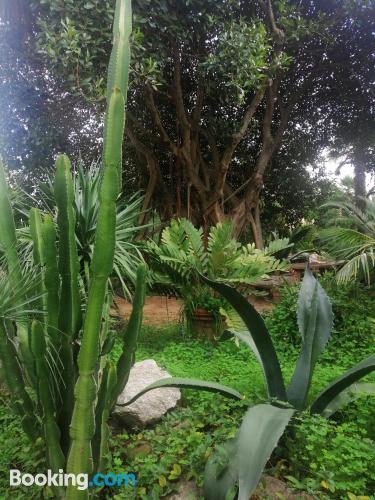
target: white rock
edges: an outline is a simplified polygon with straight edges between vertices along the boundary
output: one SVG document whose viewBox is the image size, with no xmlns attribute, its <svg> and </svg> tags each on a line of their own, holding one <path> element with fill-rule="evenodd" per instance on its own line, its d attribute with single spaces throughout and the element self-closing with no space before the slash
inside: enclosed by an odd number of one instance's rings
<svg viewBox="0 0 375 500">
<path fill-rule="evenodd" d="M 162 388 L 150 391 L 128 406 L 122 407 L 116 405 L 113 412 L 113 417 L 117 423 L 127 428 L 141 428 L 155 423 L 165 414 L 176 406 L 181 397 L 180 389 L 174 388 Z M 147 386 L 155 382 L 160 379 L 167 378 L 171 376 L 168 372 L 160 368 L 153 359 L 149 359 L 135 363 L 131 370 L 128 382 L 124 390 L 118 398 L 117 403 L 121 404 L 125 403 Z"/>
</svg>

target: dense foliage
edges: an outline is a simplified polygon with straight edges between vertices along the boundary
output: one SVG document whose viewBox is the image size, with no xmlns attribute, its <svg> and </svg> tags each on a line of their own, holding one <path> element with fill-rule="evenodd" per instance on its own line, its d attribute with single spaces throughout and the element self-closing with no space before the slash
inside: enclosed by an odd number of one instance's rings
<svg viewBox="0 0 375 500">
<path fill-rule="evenodd" d="M 106 469 L 109 433 L 108 422 L 111 410 L 128 380 L 141 324 L 146 280 L 146 267 L 142 263 L 138 267 L 133 309 L 129 323 L 122 333 L 122 353 L 114 365 L 107 356 L 113 346 L 108 335 L 109 309 L 112 298 L 108 284 L 113 269 L 116 241 L 116 202 L 121 191 L 122 169 L 122 149 L 130 54 L 129 41 L 131 30 L 131 1 L 118 0 L 113 25 L 113 44 L 108 73 L 107 111 L 104 122 L 103 168 L 81 201 L 82 190 L 74 190 L 70 160 L 65 154 L 57 157 L 53 188 L 59 238 L 57 243 L 56 229 L 51 213 L 42 213 L 39 208 L 31 208 L 29 216 L 29 231 L 32 239 L 33 261 L 30 265 L 19 250 L 18 237 L 3 164 L 0 157 L 0 242 L 4 258 L 1 263 L 1 275 L 8 286 L 9 296 L 1 301 L 0 334 L 0 357 L 3 379 L 11 396 L 10 401 L 31 444 L 42 443 L 46 466 L 54 473 L 66 471 L 75 477 L 79 474 L 89 474 Z M 94 232 L 89 262 L 83 255 L 85 281 L 82 285 L 77 247 L 75 216 L 83 214 L 80 208 L 87 209 L 94 220 Z M 51 486 L 54 497 L 74 500 L 90 498 L 87 489 L 83 491 L 75 481 Z M 33 295 L 27 285 L 28 272 L 34 284 Z M 97 197 L 96 203 L 90 203 L 90 194 Z M 85 227 L 84 235 L 86 240 L 91 227 Z M 85 179 L 82 171 L 81 182 Z"/>
<path fill-rule="evenodd" d="M 156 500 L 176 491 L 187 479 L 206 500 L 248 500 L 253 493 L 262 498 L 259 481 L 278 478 L 284 490 L 270 495 L 283 498 L 287 487 L 325 499 L 370 500 L 375 490 L 375 369 L 374 262 L 374 204 L 367 191 L 366 173 L 374 171 L 374 1 L 322 0 L 104 0 L 6 0 L 0 3 L 0 133 L 0 151 L 7 155 L 9 170 L 0 165 L 0 497 L 37 498 L 84 500 L 92 497 Z M 72 474 L 123 473 L 125 467 L 138 476 L 135 487 L 80 490 L 73 481 L 67 486 L 9 489 L 8 472 L 11 466 L 32 474 L 48 469 Z M 251 284 L 274 277 L 272 288 L 293 259 L 317 261 L 316 250 L 326 257 L 346 260 L 337 273 L 326 273 L 319 282 L 307 264 L 301 285 L 283 287 L 280 303 L 268 314 L 260 314 L 248 297 Z M 114 405 L 128 406 L 150 391 L 167 387 L 180 387 L 182 402 L 151 428 L 127 430 L 110 426 Z M 203 328 L 199 340 L 186 334 L 184 324 L 141 327 L 147 282 L 155 284 L 152 293 L 173 293 L 182 299 L 187 323 L 214 321 L 216 338 Z M 127 385 L 137 350 L 137 359 L 152 358 L 171 373 L 121 403 L 117 399 Z M 354 167 L 354 180 L 346 180 L 342 191 L 327 181 L 318 165 L 324 156 Z M 114 288 L 134 302 L 127 322 L 111 319 Z M 69 148 L 76 170 L 61 151 Z M 14 183 L 17 174 L 23 174 L 22 190 Z"/>
<path fill-rule="evenodd" d="M 246 231 L 249 222 L 260 233 L 259 210 L 267 231 L 276 229 L 271 225 L 277 215 L 280 224 L 295 224 L 316 208 L 318 198 L 326 196 L 327 186 L 319 173 L 311 175 L 305 170 L 328 145 L 339 156 L 345 153 L 351 162 L 370 170 L 373 97 L 373 55 L 369 49 L 373 44 L 373 2 L 348 2 L 341 0 L 305 2 L 284 1 L 272 3 L 276 26 L 271 23 L 270 14 L 264 10 L 265 2 L 256 2 L 250 6 L 247 2 L 178 2 L 162 0 L 155 3 L 134 1 L 135 21 L 129 121 L 127 131 L 132 147 L 126 149 L 126 168 L 134 187 L 141 185 L 147 191 L 146 204 L 156 207 L 163 218 L 185 215 L 201 224 L 222 217 L 222 212 L 233 214 L 237 228 Z M 5 10 L 3 17 L 11 23 L 18 17 L 29 20 L 20 26 L 20 39 L 26 41 L 29 50 L 28 61 L 49 75 L 49 82 L 56 81 L 55 99 L 67 109 L 78 110 L 77 119 L 66 117 L 68 127 L 90 114 L 90 125 L 83 131 L 91 143 L 81 140 L 83 153 L 98 149 L 100 111 L 105 93 L 105 58 L 110 42 L 110 25 L 114 2 L 85 1 L 63 2 L 52 0 L 27 2 L 17 0 Z M 273 87 L 259 103 L 253 99 L 266 77 L 272 79 Z M 24 99 L 17 109 L 25 109 L 26 94 L 4 83 L 6 93 L 16 101 L 21 93 Z M 11 66 L 3 72 L 9 76 L 3 82 L 11 82 L 12 74 L 25 75 Z M 71 134 L 63 134 L 62 140 L 77 141 L 76 126 Z M 64 105 L 62 99 L 74 95 L 77 101 L 72 107 Z M 307 197 L 296 196 L 296 185 Z M 264 196 L 261 203 L 259 196 L 264 184 Z M 196 176 L 190 165 L 198 165 Z M 255 234 L 255 240 L 261 244 L 260 234 Z M 366 158 L 359 158 L 358 151 L 362 151 Z M 257 108 L 253 115 L 252 102 Z"/>
<path fill-rule="evenodd" d="M 371 199 L 362 198 L 361 201 L 361 208 L 356 206 L 348 200 L 331 202 L 323 206 L 322 209 L 328 209 L 330 214 L 326 223 L 327 227 L 319 232 L 318 236 L 329 252 L 337 258 L 345 261 L 345 263 L 341 268 L 337 274 L 338 281 L 346 283 L 356 278 L 363 280 L 370 284 L 374 272 L 375 260 L 374 250 L 375 242 L 375 202 Z"/>
<path fill-rule="evenodd" d="M 375 355 L 371 354 L 345 371 L 324 388 L 318 395 L 311 399 L 310 393 L 315 367 L 330 338 L 333 324 L 333 315 L 332 306 L 325 292 L 307 266 L 298 296 L 297 309 L 297 323 L 302 342 L 292 376 L 288 384 L 284 380 L 278 355 L 274 344 L 262 318 L 252 305 L 236 290 L 223 283 L 204 278 L 205 282 L 229 302 L 243 322 L 245 329 L 225 331 L 221 339 L 235 338 L 244 343 L 255 355 L 262 369 L 267 392 L 267 400 L 263 403 L 249 406 L 237 431 L 223 446 L 218 447 L 206 464 L 204 476 L 204 494 L 206 499 L 235 499 L 245 500 L 254 493 L 266 464 L 293 417 L 300 412 L 307 411 L 328 418 L 358 398 L 375 393 L 375 384 L 358 381 L 375 371 Z M 228 387 L 220 386 L 214 382 L 195 379 L 172 378 L 159 380 L 143 389 L 128 402 L 130 404 L 149 391 L 159 387 L 190 387 L 199 390 L 222 393 L 228 397 L 239 400 L 243 399 L 239 393 Z"/>
<path fill-rule="evenodd" d="M 334 321 L 333 330 L 329 345 L 333 352 L 337 349 L 342 357 L 342 351 L 347 351 L 355 361 L 371 352 L 370 347 L 374 338 L 375 326 L 375 316 L 374 312 L 375 298 L 364 285 L 354 282 L 345 285 L 335 283 L 334 273 L 326 273 L 322 278 L 321 282 L 332 302 Z M 298 286 L 283 287 L 281 295 L 281 301 L 267 320 L 267 326 L 274 340 L 285 345 L 299 346 L 301 341 L 296 322 L 297 316 L 296 305 L 298 294 Z M 281 323 L 283 328 L 278 327 Z"/>
<path fill-rule="evenodd" d="M 138 486 L 135 492 L 126 491 L 126 498 L 160 498 L 176 489 L 181 479 L 191 479 L 201 485 L 204 466 L 213 448 L 235 433 L 243 413 L 243 403 L 236 403 L 209 393 L 200 393 L 184 390 L 182 406 L 163 418 L 154 428 L 131 433 L 121 432 L 113 436 L 111 444 L 112 455 L 111 470 L 122 472 L 124 467 L 138 474 Z M 375 429 L 372 417 L 375 411 L 375 399 L 367 398 L 351 404 L 329 421 L 321 417 L 306 414 L 296 417 L 291 429 L 280 442 L 273 459 L 269 464 L 267 473 L 283 479 L 293 488 L 326 498 L 338 499 L 349 495 L 371 497 L 374 487 L 374 460 Z M 237 346 L 231 342 L 220 343 L 217 347 L 182 337 L 178 325 L 162 327 L 144 327 L 140 336 L 138 359 L 153 358 L 174 376 L 207 378 L 221 381 L 236 388 L 256 404 L 265 397 L 262 373 L 254 356 L 249 359 L 248 349 L 243 345 Z M 21 469 L 36 470 L 38 466 L 37 455 L 32 454 L 27 441 L 19 439 L 18 423 L 11 411 L 4 404 L 0 421 L 3 453 L 0 468 L 4 472 L 0 492 L 7 489 L 6 475 L 10 461 Z M 352 363 L 352 350 L 347 344 L 340 347 L 330 343 L 326 354 L 317 365 L 312 389 L 315 394 L 336 375 Z M 290 341 L 273 333 L 285 377 L 291 375 L 297 352 L 290 349 Z M 342 317 L 335 327 L 334 337 L 348 338 L 344 325 L 350 325 L 353 311 L 348 305 L 353 301 L 350 289 L 341 291 Z M 288 322 L 282 322 L 280 311 L 285 310 L 287 306 L 276 305 L 266 324 L 277 323 L 281 331 L 288 328 Z M 365 356 L 373 347 L 373 338 L 365 335 L 358 346 L 358 358 Z M 371 316 L 374 302 L 368 300 L 361 311 L 362 317 Z M 21 499 L 39 495 L 39 491 L 29 489 L 19 493 Z M 296 309 L 296 295 L 287 308 Z M 124 493 L 117 489 L 118 498 L 124 498 Z M 119 345 L 114 352 L 119 356 Z M 328 279 L 323 283 L 327 287 Z"/>
</svg>

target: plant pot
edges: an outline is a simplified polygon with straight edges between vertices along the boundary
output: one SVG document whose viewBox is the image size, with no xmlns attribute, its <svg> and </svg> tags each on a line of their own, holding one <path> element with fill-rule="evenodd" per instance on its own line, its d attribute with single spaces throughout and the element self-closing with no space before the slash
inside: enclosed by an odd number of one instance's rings
<svg viewBox="0 0 375 500">
<path fill-rule="evenodd" d="M 207 339 L 211 341 L 215 341 L 215 336 L 217 333 L 217 322 L 214 315 L 209 311 L 205 309 L 201 308 L 196 308 L 192 313 L 191 321 L 192 327 L 193 332 L 197 337 Z"/>
</svg>

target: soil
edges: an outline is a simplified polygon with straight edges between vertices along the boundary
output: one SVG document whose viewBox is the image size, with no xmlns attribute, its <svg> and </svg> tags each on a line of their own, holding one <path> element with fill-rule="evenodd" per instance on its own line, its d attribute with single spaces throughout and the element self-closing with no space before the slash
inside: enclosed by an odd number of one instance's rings
<svg viewBox="0 0 375 500">
<path fill-rule="evenodd" d="M 166 323 L 174 323 L 180 321 L 182 302 L 173 297 L 157 296 L 150 296 L 145 298 L 145 303 L 143 313 L 143 323 L 150 325 L 162 325 Z M 132 305 L 123 298 L 118 296 L 116 296 L 114 300 L 116 306 L 112 312 L 115 316 L 116 314 L 115 310 L 117 310 L 117 315 L 124 319 L 128 319 L 132 310 Z"/>
</svg>

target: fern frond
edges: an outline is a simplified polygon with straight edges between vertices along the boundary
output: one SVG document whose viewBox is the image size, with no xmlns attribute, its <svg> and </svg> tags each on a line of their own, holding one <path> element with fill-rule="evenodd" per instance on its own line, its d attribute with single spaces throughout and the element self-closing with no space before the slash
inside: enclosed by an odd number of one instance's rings
<svg viewBox="0 0 375 500">
<path fill-rule="evenodd" d="M 263 251 L 265 255 L 273 255 L 283 250 L 290 248 L 294 246 L 294 244 L 290 242 L 289 238 L 283 238 L 281 239 L 277 239 L 270 241 L 268 245 L 264 248 L 264 251 Z"/>
<path fill-rule="evenodd" d="M 240 245 L 232 237 L 232 225 L 228 220 L 211 228 L 208 239 L 208 251 L 210 255 L 210 271 L 212 275 L 223 274 L 233 260 L 237 258 Z"/>
</svg>

